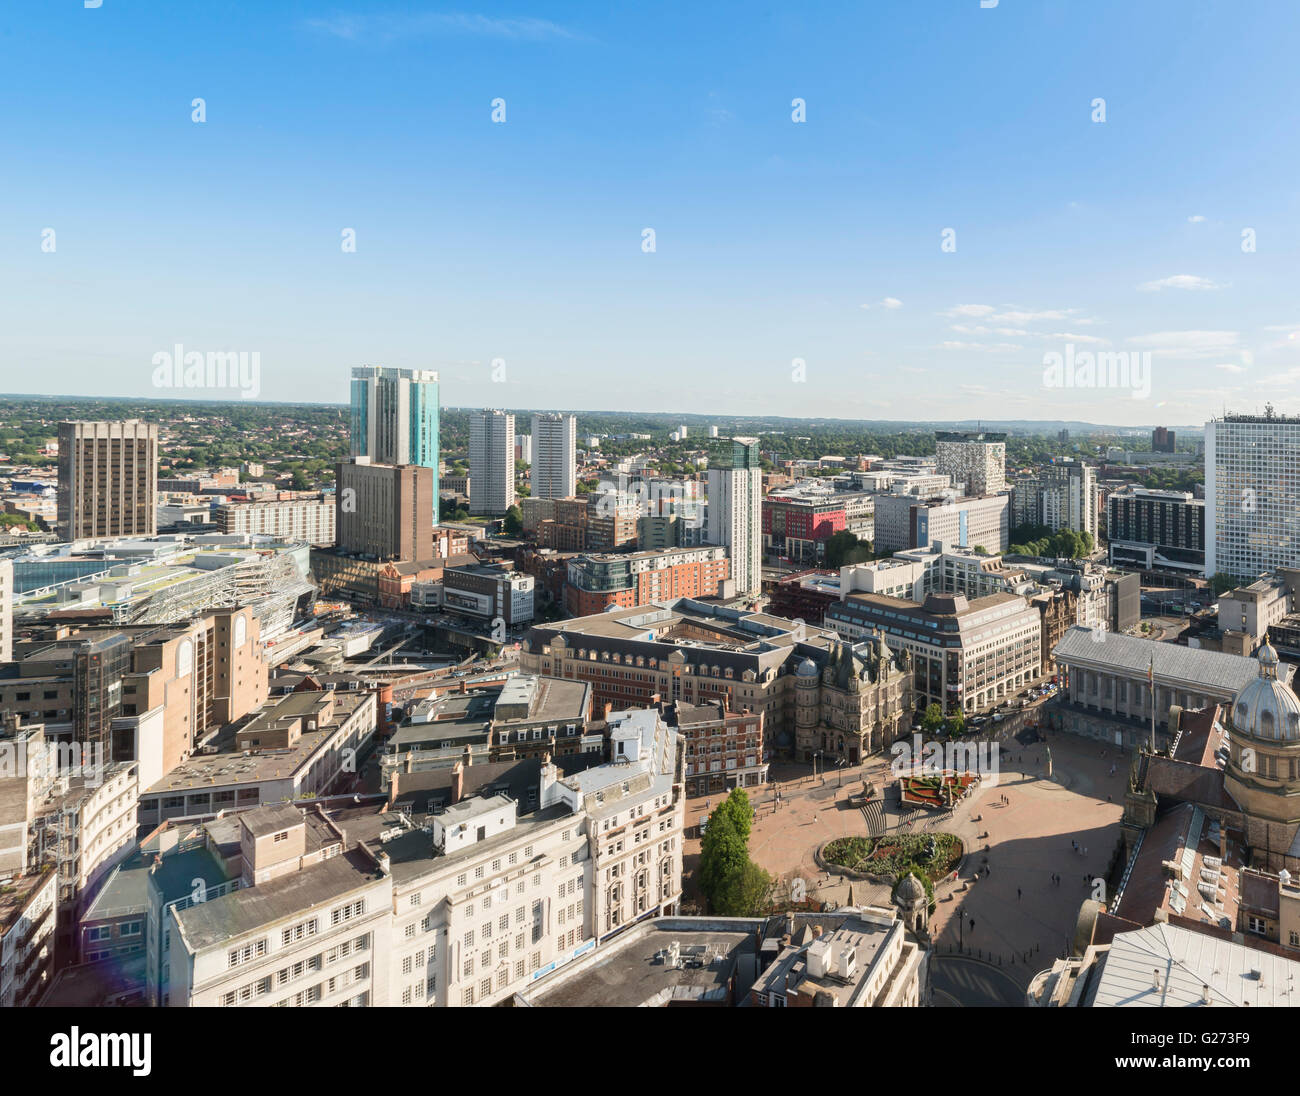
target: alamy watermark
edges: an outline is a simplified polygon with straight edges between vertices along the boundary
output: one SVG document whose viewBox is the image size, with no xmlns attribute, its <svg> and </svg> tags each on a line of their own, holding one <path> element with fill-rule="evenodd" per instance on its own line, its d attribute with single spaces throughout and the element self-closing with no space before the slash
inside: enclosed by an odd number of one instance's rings
<svg viewBox="0 0 1300 1096">
<path fill-rule="evenodd" d="M 215 390 L 236 389 L 244 399 L 256 399 L 260 393 L 260 351 L 246 352 L 184 351 L 182 344 L 176 343 L 171 351 L 160 351 L 154 354 L 152 360 L 154 367 L 152 382 L 155 388 L 202 389 Z"/>
<path fill-rule="evenodd" d="M 0 779 L 12 779 L 25 778 L 39 783 L 69 777 L 84 779 L 87 786 L 96 787 L 103 783 L 106 766 L 103 743 L 48 742 L 29 748 L 25 739 L 0 743 Z"/>
<path fill-rule="evenodd" d="M 890 763 L 890 773 L 895 778 L 922 775 L 940 775 L 944 773 L 979 775 L 982 783 L 995 787 L 999 781 L 1000 747 L 996 742 L 951 740 L 944 742 L 934 740 L 926 741 L 918 732 L 909 739 L 899 739 L 889 748 L 893 758 Z"/>
<path fill-rule="evenodd" d="M 1043 356 L 1043 383 L 1046 388 L 1129 389 L 1133 398 L 1148 398 L 1151 392 L 1151 351 L 1076 352 L 1074 344 L 1066 344 L 1065 353 L 1049 352 Z"/>
</svg>

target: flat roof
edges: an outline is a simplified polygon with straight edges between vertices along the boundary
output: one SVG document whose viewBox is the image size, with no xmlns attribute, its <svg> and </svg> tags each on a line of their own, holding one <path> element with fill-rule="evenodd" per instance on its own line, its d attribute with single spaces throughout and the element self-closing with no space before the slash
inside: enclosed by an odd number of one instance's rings
<svg viewBox="0 0 1300 1096">
<path fill-rule="evenodd" d="M 647 921 L 645 929 L 633 929 L 601 947 L 582 970 L 549 989 L 544 988 L 534 996 L 523 993 L 531 1005 L 542 1007 L 634 1007 L 646 1004 L 666 1005 L 674 998 L 725 1005 L 735 1003 L 748 994 L 757 953 L 755 934 L 750 931 L 722 931 L 682 928 L 675 918 L 672 927 L 663 927 L 656 921 Z M 676 968 L 667 961 L 668 948 L 675 942 L 681 947 L 682 966 Z M 726 990 L 732 978 L 736 977 L 735 1001 L 728 1000 Z"/>
<path fill-rule="evenodd" d="M 358 690 L 335 690 L 326 694 L 335 700 L 334 721 L 314 731 L 305 730 L 293 745 L 284 749 L 259 749 L 247 755 L 235 747 L 235 735 L 240 728 L 236 725 L 224 728 L 219 738 L 222 749 L 216 754 L 195 754 L 168 772 L 152 786 L 141 791 L 141 797 L 197 790 L 212 791 L 228 787 L 290 777 L 307 765 L 328 738 L 338 731 L 340 724 L 353 715 L 358 707 L 372 697 L 370 692 Z M 321 693 L 289 694 L 321 697 Z M 284 697 L 273 697 L 277 704 Z"/>
</svg>

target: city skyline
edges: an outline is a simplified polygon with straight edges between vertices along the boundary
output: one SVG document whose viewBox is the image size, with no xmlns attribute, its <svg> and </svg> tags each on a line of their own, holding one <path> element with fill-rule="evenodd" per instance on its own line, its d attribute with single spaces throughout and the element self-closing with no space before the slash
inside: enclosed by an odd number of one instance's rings
<svg viewBox="0 0 1300 1096">
<path fill-rule="evenodd" d="M 953 5 L 949 19 L 919 29 L 904 8 L 754 15 L 737 6 L 688 15 L 689 37 L 640 13 L 596 14 L 563 3 L 532 19 L 396 8 L 372 15 L 278 3 L 243 12 L 237 33 L 219 11 L 144 13 L 110 1 L 97 8 L 10 16 L 28 50 L 6 56 L 0 116 L 28 155 L 10 177 L 0 288 L 12 305 L 3 346 L 9 384 L 95 395 L 189 395 L 175 350 L 255 355 L 260 375 L 241 390 L 279 403 L 305 391 L 344 403 L 348 368 L 365 361 L 440 372 L 446 406 L 637 407 L 623 377 L 654 373 L 657 392 L 717 385 L 731 414 L 949 421 L 1005 416 L 1139 424 L 1204 422 L 1222 408 L 1280 400 L 1300 376 L 1300 317 L 1293 303 L 1295 159 L 1284 121 L 1298 94 L 1288 73 L 1300 23 L 1283 5 L 1012 6 Z M 1052 354 L 1068 365 L 1097 353 L 1140 355 L 1112 386 L 1044 387 Z M 109 67 L 146 63 L 158 78 L 135 88 L 112 82 Z M 75 143 L 88 121 L 121 158 Z M 232 47 L 242 50 L 251 81 L 223 64 Z M 1166 29 L 1176 13 L 1181 37 L 1171 47 Z"/>
</svg>

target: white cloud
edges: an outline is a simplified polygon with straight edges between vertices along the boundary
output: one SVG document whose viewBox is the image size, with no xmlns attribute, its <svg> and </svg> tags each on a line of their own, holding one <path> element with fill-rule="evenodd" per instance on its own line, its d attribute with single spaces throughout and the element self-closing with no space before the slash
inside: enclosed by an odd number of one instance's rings
<svg viewBox="0 0 1300 1096">
<path fill-rule="evenodd" d="M 1245 366 L 1238 364 L 1237 363 L 1220 363 L 1215 366 L 1216 369 L 1231 373 L 1238 374 L 1245 372 Z"/>
<path fill-rule="evenodd" d="M 1223 288 L 1218 284 L 1206 278 L 1192 275 L 1180 274 L 1157 280 L 1144 283 L 1137 287 L 1142 291 L 1158 291 L 1163 289 L 1206 290 Z"/>
<path fill-rule="evenodd" d="M 1070 342 L 1074 342 L 1088 344 L 1101 344 L 1110 341 L 1100 337 L 1065 332 L 1067 333 L 1057 333 L 1046 337 Z"/>
<path fill-rule="evenodd" d="M 1161 332 L 1131 337 L 1128 341 L 1135 345 L 1182 357 L 1222 357 L 1239 351 L 1238 343 L 1239 333 L 1235 331 L 1213 331 L 1189 330 Z"/>
<path fill-rule="evenodd" d="M 979 318 L 987 316 L 996 311 L 993 306 L 972 304 L 957 305 L 943 314 L 952 317 Z"/>
<path fill-rule="evenodd" d="M 882 307 L 892 310 L 902 308 L 902 301 L 893 297 L 885 297 L 880 303 Z"/>
<path fill-rule="evenodd" d="M 1017 351 L 1023 349 L 1020 345 L 1005 343 L 995 343 L 991 344 L 956 341 L 949 340 L 939 344 L 939 349 L 985 352 L 1000 352 Z"/>
<path fill-rule="evenodd" d="M 1012 310 L 998 313 L 992 317 L 993 321 L 1019 325 L 1023 325 L 1045 320 L 1063 320 L 1069 317 L 1074 310 L 1054 310 L 1032 311 Z"/>
<path fill-rule="evenodd" d="M 583 40 L 583 35 L 545 19 L 526 17 L 491 17 L 480 14 L 423 12 L 395 14 L 347 14 L 305 20 L 306 25 L 312 29 L 345 40 L 368 38 L 387 41 L 401 38 L 441 34 L 465 34 L 526 41 Z"/>
<path fill-rule="evenodd" d="M 1189 223 L 1202 223 L 1206 221 L 1206 217 L 1198 214 L 1189 216 L 1187 219 Z"/>
</svg>

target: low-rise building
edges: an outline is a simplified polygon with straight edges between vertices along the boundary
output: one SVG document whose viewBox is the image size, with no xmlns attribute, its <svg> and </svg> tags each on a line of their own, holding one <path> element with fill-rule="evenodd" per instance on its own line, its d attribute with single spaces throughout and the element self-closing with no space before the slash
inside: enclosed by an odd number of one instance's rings
<svg viewBox="0 0 1300 1096">
<path fill-rule="evenodd" d="M 458 567 L 448 567 L 443 571 L 443 609 L 479 620 L 501 620 L 507 628 L 531 622 L 534 615 L 534 580 L 532 576 L 503 567 L 485 564 L 474 564 Z M 504 639 L 504 634 L 496 638 Z"/>
<path fill-rule="evenodd" d="M 763 714 L 746 710 L 739 712 L 729 711 L 724 700 L 703 704 L 691 704 L 678 700 L 663 708 L 664 719 L 682 736 L 685 755 L 684 772 L 688 795 L 698 796 L 716 793 L 725 794 L 735 787 L 757 787 L 767 782 L 769 752 L 763 742 Z"/>
<path fill-rule="evenodd" d="M 313 546 L 332 546 L 335 542 L 335 501 L 333 496 L 319 495 L 276 501 L 233 502 L 217 507 L 214 515 L 216 526 L 225 535 L 268 535 L 307 543 Z"/>
<path fill-rule="evenodd" d="M 139 823 L 150 827 L 173 818 L 209 817 L 219 813 L 244 810 L 272 803 L 315 798 L 341 790 L 354 776 L 377 727 L 376 695 L 368 690 L 302 690 L 274 699 L 249 719 L 228 727 L 207 748 L 166 772 L 160 780 L 140 793 Z"/>
<path fill-rule="evenodd" d="M 583 616 L 601 612 L 613 605 L 626 608 L 678 597 L 712 597 L 728 595 L 729 564 L 728 549 L 717 546 L 641 551 L 621 554 L 583 555 L 569 561 L 565 594 L 565 607 L 572 616 Z"/>
</svg>

